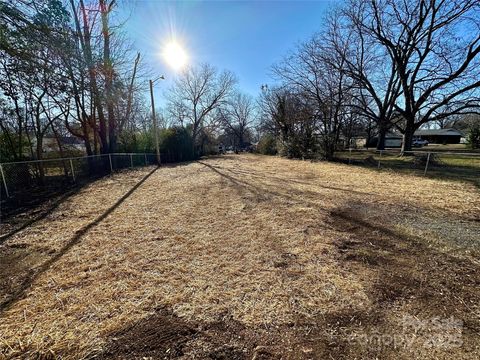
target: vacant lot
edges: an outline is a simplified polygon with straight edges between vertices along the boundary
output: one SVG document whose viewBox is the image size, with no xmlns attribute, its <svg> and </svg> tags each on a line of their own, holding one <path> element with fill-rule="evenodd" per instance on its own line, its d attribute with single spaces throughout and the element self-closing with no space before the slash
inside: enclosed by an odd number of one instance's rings
<svg viewBox="0 0 480 360">
<path fill-rule="evenodd" d="M 250 155 L 232 155 L 158 169 L 150 168 L 122 173 L 94 183 L 68 198 L 45 217 L 8 238 L 0 247 L 0 358 L 180 358 L 242 359 L 441 358 L 480 358 L 480 191 L 470 183 L 442 181 L 336 164 L 314 163 Z"/>
</svg>

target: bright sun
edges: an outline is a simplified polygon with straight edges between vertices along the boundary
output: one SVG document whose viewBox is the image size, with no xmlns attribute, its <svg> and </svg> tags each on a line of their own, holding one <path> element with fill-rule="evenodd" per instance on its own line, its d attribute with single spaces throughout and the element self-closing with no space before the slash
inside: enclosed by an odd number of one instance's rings
<svg viewBox="0 0 480 360">
<path fill-rule="evenodd" d="M 165 47 L 163 52 L 163 56 L 168 65 L 172 67 L 173 69 L 178 70 L 182 68 L 186 65 L 187 61 L 187 55 L 183 48 L 176 42 L 169 42 Z"/>
</svg>

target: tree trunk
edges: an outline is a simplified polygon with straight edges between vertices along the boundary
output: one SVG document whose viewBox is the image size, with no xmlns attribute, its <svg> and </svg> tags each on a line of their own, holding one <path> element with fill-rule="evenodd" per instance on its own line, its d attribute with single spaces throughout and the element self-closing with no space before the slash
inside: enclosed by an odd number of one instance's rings
<svg viewBox="0 0 480 360">
<path fill-rule="evenodd" d="M 103 63 L 105 79 L 105 92 L 108 121 L 108 128 L 109 150 L 110 153 L 114 153 L 116 149 L 117 139 L 116 119 L 115 119 L 113 99 L 113 68 L 110 50 L 110 37 L 108 19 L 111 5 L 106 4 L 105 0 L 100 0 L 99 2 L 101 11 L 102 25 L 102 32 L 104 40 L 103 55 Z"/>
<path fill-rule="evenodd" d="M 335 149 L 335 143 L 331 137 L 330 135 L 326 135 L 326 141 L 324 141 L 324 154 L 325 160 L 330 161 L 332 161 L 334 157 Z"/>
<path fill-rule="evenodd" d="M 93 155 L 91 144 L 90 136 L 87 123 L 88 122 L 84 121 L 80 124 L 82 125 L 83 138 L 86 151 L 87 155 L 89 156 Z"/>
<path fill-rule="evenodd" d="M 240 132 L 239 141 L 239 145 L 240 149 L 243 149 L 244 147 L 244 132 L 242 132 L 244 131 Z"/>
<path fill-rule="evenodd" d="M 39 160 L 43 160 L 43 135 L 39 135 L 36 139 L 36 156 L 38 161 L 39 159 L 38 165 L 38 169 L 39 173 L 38 182 L 40 185 L 44 185 L 44 180 L 45 174 L 43 162 Z"/>
<path fill-rule="evenodd" d="M 195 160 L 197 158 L 196 149 L 196 144 L 198 135 L 197 131 L 198 132 L 197 122 L 196 119 L 192 130 L 192 155 Z"/>
<path fill-rule="evenodd" d="M 388 129 L 387 121 L 386 120 L 382 114 L 380 114 L 380 117 L 378 123 L 378 131 L 379 129 L 377 145 L 376 149 L 379 150 L 385 150 L 385 144 L 386 136 Z"/>
<path fill-rule="evenodd" d="M 377 145 L 376 149 L 379 150 L 385 150 L 385 146 L 386 134 L 387 132 L 385 128 L 384 127 L 380 127 L 378 137 Z"/>
<path fill-rule="evenodd" d="M 101 98 L 97 83 L 96 72 L 97 70 L 93 60 L 91 45 L 91 37 L 87 13 L 83 0 L 80 0 L 80 7 L 83 17 L 83 40 L 85 60 L 88 67 L 88 72 L 91 84 L 91 89 L 93 96 L 94 102 L 98 112 L 99 126 L 99 134 L 101 145 L 101 153 L 108 153 L 107 129 L 105 119 Z M 75 8 L 72 4 L 75 13 Z"/>
<path fill-rule="evenodd" d="M 414 134 L 415 130 L 414 121 L 408 121 L 407 119 L 407 122 L 403 136 L 403 139 L 401 151 L 402 155 L 408 155 L 406 152 L 412 151 L 412 147 Z"/>
</svg>

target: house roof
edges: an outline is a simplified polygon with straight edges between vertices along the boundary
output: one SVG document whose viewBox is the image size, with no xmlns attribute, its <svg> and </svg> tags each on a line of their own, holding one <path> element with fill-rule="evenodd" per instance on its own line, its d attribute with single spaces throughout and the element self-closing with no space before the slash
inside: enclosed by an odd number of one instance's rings
<svg viewBox="0 0 480 360">
<path fill-rule="evenodd" d="M 61 138 L 61 142 L 64 144 L 70 145 L 83 144 L 83 141 L 80 139 L 76 137 L 71 136 L 69 137 L 63 137 Z"/>
<path fill-rule="evenodd" d="M 449 129 L 431 129 L 419 130 L 415 131 L 414 135 L 417 136 L 464 136 L 462 135 L 464 134 L 457 130 L 452 128 L 447 128 Z"/>
</svg>

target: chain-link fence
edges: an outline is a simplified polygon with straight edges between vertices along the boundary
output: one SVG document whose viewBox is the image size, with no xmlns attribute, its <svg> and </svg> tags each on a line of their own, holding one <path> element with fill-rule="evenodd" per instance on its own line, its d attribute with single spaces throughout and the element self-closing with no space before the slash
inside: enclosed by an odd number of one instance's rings
<svg viewBox="0 0 480 360">
<path fill-rule="evenodd" d="M 474 182 L 480 185 L 480 153 L 447 152 L 420 150 L 401 153 L 399 149 L 381 150 L 371 150 L 349 149 L 348 150 L 336 153 L 336 160 L 348 164 L 372 168 L 383 169 L 388 169 L 401 172 L 443 178 L 456 178 Z"/>
<path fill-rule="evenodd" d="M 109 154 L 67 158 L 38 160 L 4 163 L 0 163 L 1 189 L 2 199 L 19 201 L 28 197 L 40 197 L 55 193 L 61 193 L 74 185 L 84 183 L 90 180 L 101 177 L 122 169 L 153 165 L 157 163 L 155 154 L 139 153 L 122 154 L 115 153 Z"/>
</svg>

